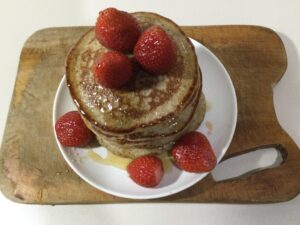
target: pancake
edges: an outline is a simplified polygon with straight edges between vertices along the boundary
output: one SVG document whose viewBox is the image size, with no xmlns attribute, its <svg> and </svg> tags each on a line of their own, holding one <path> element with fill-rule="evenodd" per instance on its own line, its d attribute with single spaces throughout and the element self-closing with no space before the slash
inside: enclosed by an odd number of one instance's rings
<svg viewBox="0 0 300 225">
<path fill-rule="evenodd" d="M 122 144 L 111 141 L 100 133 L 94 131 L 92 127 L 89 127 L 92 131 L 97 134 L 97 138 L 99 142 L 109 150 L 115 154 L 125 157 L 134 158 L 145 155 L 152 154 L 161 154 L 162 152 L 170 150 L 174 144 L 176 140 L 184 134 L 197 129 L 200 125 L 204 118 L 206 109 L 206 105 L 204 95 L 202 94 L 198 104 L 196 110 L 191 119 L 185 127 L 181 131 L 171 135 L 167 137 L 156 137 L 152 139 L 145 143 L 139 144 L 134 144 L 122 143 Z M 90 122 L 86 125 L 90 126 Z"/>
<path fill-rule="evenodd" d="M 91 68 L 98 56 L 110 50 L 100 44 L 95 37 L 94 28 L 88 31 L 78 42 L 70 52 L 67 59 L 66 67 L 67 83 L 72 97 L 87 126 L 96 134 L 99 143 L 118 155 L 134 158 L 141 155 L 156 153 L 168 150 L 176 139 L 185 133 L 194 129 L 202 121 L 205 110 L 204 97 L 200 98 L 202 87 L 202 81 L 201 72 L 198 66 L 194 48 L 191 42 L 177 25 L 168 19 L 153 13 L 140 12 L 132 14 L 138 22 L 143 31 L 153 25 L 159 25 L 166 31 L 177 47 L 177 63 L 168 74 L 151 75 L 141 70 L 137 71 L 129 83 L 120 89 L 113 89 L 105 88 L 95 82 Z"/>
</svg>

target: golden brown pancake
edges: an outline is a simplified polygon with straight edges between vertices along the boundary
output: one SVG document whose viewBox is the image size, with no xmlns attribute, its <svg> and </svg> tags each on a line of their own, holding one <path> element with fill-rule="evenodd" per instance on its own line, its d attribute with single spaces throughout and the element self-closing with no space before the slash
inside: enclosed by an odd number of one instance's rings
<svg viewBox="0 0 300 225">
<path fill-rule="evenodd" d="M 142 12 L 133 14 L 143 31 L 153 25 L 159 25 L 166 31 L 177 47 L 177 64 L 168 74 L 152 75 L 139 70 L 128 84 L 120 89 L 111 89 L 103 87 L 95 81 L 91 69 L 97 56 L 110 50 L 100 44 L 95 37 L 94 28 L 87 32 L 78 42 L 71 51 L 67 59 L 66 72 L 69 89 L 74 101 L 86 124 L 96 135 L 100 143 L 111 151 L 122 156 L 134 158 L 138 156 L 153 153 L 158 153 L 170 149 L 176 139 L 185 133 L 195 129 L 203 119 L 205 110 L 204 97 L 200 98 L 202 89 L 202 79 L 194 48 L 191 42 L 177 25 L 168 19 L 153 13 Z"/>
</svg>

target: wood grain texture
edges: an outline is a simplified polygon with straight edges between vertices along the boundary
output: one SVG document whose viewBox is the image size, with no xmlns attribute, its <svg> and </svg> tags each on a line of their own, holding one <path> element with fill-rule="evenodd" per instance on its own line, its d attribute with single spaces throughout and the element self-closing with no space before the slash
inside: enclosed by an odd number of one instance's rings
<svg viewBox="0 0 300 225">
<path fill-rule="evenodd" d="M 231 157 L 268 146 L 272 146 L 276 148 L 282 153 L 284 160 L 280 167 L 260 171 L 243 177 L 219 182 L 215 182 L 210 175 L 189 189 L 172 196 L 149 202 L 218 202 L 241 203 L 267 203 L 285 201 L 289 200 L 298 195 L 300 190 L 300 151 L 293 141 L 280 126 L 275 115 L 272 87 L 280 80 L 287 67 L 287 61 L 284 47 L 279 37 L 271 30 L 266 28 L 253 26 L 209 26 L 207 27 L 184 27 L 184 31 L 191 37 L 201 42 L 217 55 L 228 70 L 236 90 L 238 102 L 238 120 L 235 135 L 224 160 Z M 25 203 L 49 204 L 102 203 L 135 202 L 131 200 L 115 197 L 95 189 L 79 178 L 67 165 L 61 156 L 55 141 L 52 126 L 52 111 L 54 96 L 59 83 L 64 73 L 64 64 L 67 53 L 83 33 L 87 31 L 90 27 L 66 27 L 64 28 L 50 28 L 36 32 L 27 40 L 21 54 L 18 73 L 0 154 L 0 187 L 5 196 L 14 201 Z"/>
</svg>

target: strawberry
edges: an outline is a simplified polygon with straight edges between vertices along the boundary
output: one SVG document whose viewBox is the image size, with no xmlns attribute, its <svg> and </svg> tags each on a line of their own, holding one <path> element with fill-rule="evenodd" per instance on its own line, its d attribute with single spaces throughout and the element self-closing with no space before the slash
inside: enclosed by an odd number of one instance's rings
<svg viewBox="0 0 300 225">
<path fill-rule="evenodd" d="M 94 64 L 93 71 L 95 80 L 104 87 L 111 88 L 118 88 L 126 84 L 130 79 L 133 75 L 133 70 L 132 66 L 131 61 L 127 56 L 121 53 L 114 51 L 110 52 L 107 52 L 99 56 L 96 60 Z"/>
<path fill-rule="evenodd" d="M 158 185 L 162 178 L 164 173 L 162 161 L 158 158 L 157 157 L 148 155 L 149 156 L 142 156 L 135 159 L 128 165 L 127 170 L 131 179 L 136 183 L 142 186 L 147 187 L 153 187 L 157 185 Z"/>
<path fill-rule="evenodd" d="M 136 59 L 143 69 L 148 72 L 154 74 L 161 74 L 168 73 L 176 63 L 176 46 L 165 31 L 161 27 L 157 26 L 152 26 L 142 33 L 139 39 L 134 48 L 134 55 Z"/>
<path fill-rule="evenodd" d="M 217 163 L 216 157 L 208 140 L 202 133 L 194 131 L 187 134 L 180 138 L 179 140 L 172 149 L 172 155 L 175 162 L 176 166 L 183 170 L 190 172 L 208 172 L 212 170 L 216 165 L 216 161 Z"/>
<path fill-rule="evenodd" d="M 140 29 L 138 24 L 134 17 L 130 14 L 126 12 L 118 10 L 114 8 L 107 8 L 99 13 L 96 24 L 95 29 L 95 34 L 98 41 L 104 46 L 111 49 L 125 53 L 131 52 L 140 35 Z"/>
<path fill-rule="evenodd" d="M 80 115 L 77 111 L 70 111 L 62 116 L 58 119 L 55 125 L 55 129 L 57 137 L 61 144 L 65 146 L 72 147 L 80 147 L 88 144 L 93 138 L 93 133 L 87 128 L 82 119 Z"/>
</svg>

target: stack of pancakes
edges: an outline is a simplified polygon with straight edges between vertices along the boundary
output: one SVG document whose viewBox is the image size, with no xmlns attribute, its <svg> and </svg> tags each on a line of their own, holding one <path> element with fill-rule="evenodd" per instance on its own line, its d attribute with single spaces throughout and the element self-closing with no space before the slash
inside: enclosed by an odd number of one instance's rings
<svg viewBox="0 0 300 225">
<path fill-rule="evenodd" d="M 184 134 L 197 128 L 203 120 L 205 112 L 205 101 L 202 92 L 202 82 L 201 73 L 197 63 L 194 47 L 190 41 L 176 24 L 169 20 L 156 14 L 143 12 L 133 14 L 143 31 L 153 25 L 159 25 L 166 31 L 177 47 L 177 64 L 168 74 L 160 75 L 151 75 L 141 70 L 137 70 L 132 80 L 125 86 L 120 89 L 111 89 L 103 87 L 94 80 L 92 69 L 96 57 L 110 50 L 100 44 L 95 37 L 94 28 L 87 32 L 79 41 L 71 51 L 68 57 L 66 69 L 67 81 L 72 97 L 87 126 L 95 133 L 99 143 L 114 153 L 126 157 L 134 158 L 142 155 L 159 153 L 169 150 L 177 139 Z"/>
</svg>

